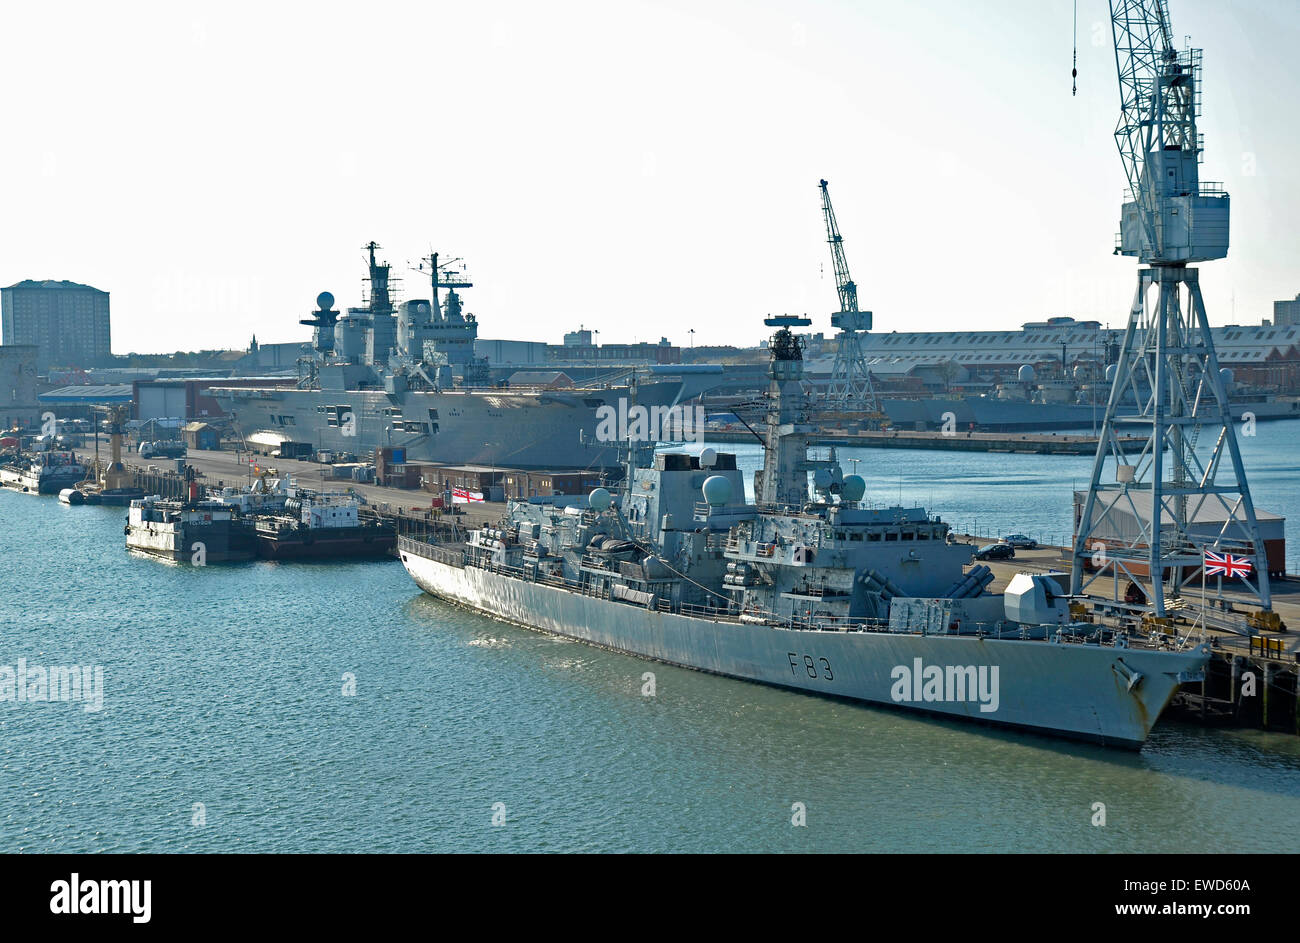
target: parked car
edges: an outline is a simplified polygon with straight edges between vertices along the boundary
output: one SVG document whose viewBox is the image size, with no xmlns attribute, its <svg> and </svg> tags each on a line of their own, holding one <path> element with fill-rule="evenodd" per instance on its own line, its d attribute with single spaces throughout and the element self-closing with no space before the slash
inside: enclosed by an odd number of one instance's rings
<svg viewBox="0 0 1300 943">
<path fill-rule="evenodd" d="M 1038 546 L 1037 541 L 1022 534 L 1012 534 L 1004 537 L 1002 542 L 1019 549 L 1036 549 Z"/>
<path fill-rule="evenodd" d="M 990 560 L 1011 559 L 1015 557 L 1015 548 L 1006 543 L 993 543 L 980 548 L 974 555 L 976 560 Z"/>
</svg>

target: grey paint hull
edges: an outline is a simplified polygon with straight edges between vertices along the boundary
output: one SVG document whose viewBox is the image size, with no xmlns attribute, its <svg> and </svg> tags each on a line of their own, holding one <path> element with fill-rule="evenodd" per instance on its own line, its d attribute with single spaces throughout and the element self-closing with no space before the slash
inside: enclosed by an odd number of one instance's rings
<svg viewBox="0 0 1300 943">
<path fill-rule="evenodd" d="M 893 424 L 907 429 L 922 424 L 931 429 L 943 428 L 949 413 L 957 430 L 964 431 L 972 424 L 981 431 L 1087 428 L 1095 424 L 1099 429 L 1107 406 L 1104 400 L 1094 404 L 1042 404 L 982 397 L 967 397 L 959 399 L 920 399 L 916 400 L 882 399 L 882 408 Z M 1239 420 L 1248 412 L 1258 420 L 1300 418 L 1300 402 L 1278 401 L 1232 403 L 1233 417 Z M 1121 407 L 1121 414 L 1136 414 L 1136 407 Z"/>
<path fill-rule="evenodd" d="M 596 409 L 603 404 L 617 408 L 619 396 L 627 397 L 627 390 L 558 390 L 553 392 L 491 391 L 414 392 L 392 395 L 379 391 L 268 389 L 228 389 L 218 397 L 229 405 L 244 436 L 267 432 L 288 440 L 309 442 L 316 448 L 360 453 L 384 446 L 405 447 L 408 462 L 491 465 L 509 468 L 564 470 L 616 465 L 618 456 L 613 448 L 585 446 L 583 440 L 594 443 L 598 424 Z M 677 381 L 640 384 L 636 402 L 647 407 L 672 405 L 683 386 Z M 408 433 L 389 429 L 392 415 L 384 411 L 394 410 L 407 420 L 430 424 L 429 433 Z M 347 406 L 356 419 L 350 436 L 338 425 L 329 425 L 329 411 L 337 406 Z"/>
<path fill-rule="evenodd" d="M 1208 656 L 1195 652 L 1180 653 L 1069 644 L 875 632 L 815 631 L 711 619 L 656 611 L 468 567 L 456 567 L 402 549 L 400 559 L 417 584 L 428 593 L 523 626 L 671 664 L 802 691 L 936 713 L 944 716 L 1023 728 L 1130 749 L 1139 749 L 1180 683 L 1178 674 L 1202 669 Z M 897 666 L 914 667 L 918 658 L 924 666 L 982 666 L 999 668 L 997 710 L 982 711 L 978 699 L 926 700 L 909 686 L 907 699 L 897 699 L 899 685 L 894 673 Z M 1126 677 L 1134 672 L 1144 676 L 1130 691 Z"/>
</svg>

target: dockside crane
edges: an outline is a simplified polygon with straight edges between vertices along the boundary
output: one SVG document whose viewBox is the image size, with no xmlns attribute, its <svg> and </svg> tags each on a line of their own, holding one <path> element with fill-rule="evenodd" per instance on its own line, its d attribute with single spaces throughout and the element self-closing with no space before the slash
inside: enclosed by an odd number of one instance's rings
<svg viewBox="0 0 1300 943">
<path fill-rule="evenodd" d="M 820 186 L 822 209 L 831 252 L 840 310 L 832 315 L 832 326 L 839 329 L 836 351 L 826 401 L 829 412 L 849 418 L 877 421 L 883 418 L 861 344 L 860 332 L 870 331 L 872 324 L 872 312 L 859 310 L 857 287 L 850 274 L 841 236 L 828 191 L 828 181 L 821 179 Z"/>
<path fill-rule="evenodd" d="M 1259 627 L 1274 625 L 1268 577 L 1269 567 L 1240 453 L 1227 394 L 1232 375 L 1219 367 L 1194 263 L 1224 258 L 1228 250 L 1230 201 L 1221 184 L 1199 181 L 1203 144 L 1196 122 L 1201 112 L 1201 50 L 1175 48 L 1167 0 L 1110 0 L 1110 11 L 1122 112 L 1114 133 L 1128 183 L 1115 253 L 1138 258 L 1142 264 L 1113 381 L 1088 491 L 1077 503 L 1071 591 L 1140 604 L 1152 618 L 1167 620 L 1178 602 L 1204 594 L 1205 551 L 1249 561 L 1252 573 L 1237 584 L 1261 607 L 1251 620 Z M 1119 434 L 1141 433 L 1145 441 L 1140 451 L 1120 446 Z M 1199 455 L 1195 446 L 1202 439 L 1212 445 Z"/>
</svg>

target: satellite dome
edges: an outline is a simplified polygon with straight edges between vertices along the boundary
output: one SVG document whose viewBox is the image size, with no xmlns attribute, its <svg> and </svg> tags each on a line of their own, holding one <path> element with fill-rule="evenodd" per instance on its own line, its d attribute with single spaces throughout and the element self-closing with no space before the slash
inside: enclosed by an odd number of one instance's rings
<svg viewBox="0 0 1300 943">
<path fill-rule="evenodd" d="M 588 504 L 591 509 L 599 513 L 608 510 L 612 502 L 612 495 L 607 489 L 603 488 L 597 488 L 590 492 L 588 499 Z"/>
<path fill-rule="evenodd" d="M 846 502 L 855 503 L 861 500 L 865 493 L 866 486 L 865 481 L 861 476 L 855 474 L 845 477 L 841 489 L 841 497 Z"/>
<path fill-rule="evenodd" d="M 1021 366 L 1018 371 L 1018 380 L 1023 383 L 1030 383 L 1035 380 L 1036 374 L 1033 366 L 1027 364 Z"/>
<path fill-rule="evenodd" d="M 732 499 L 732 485 L 729 479 L 720 475 L 712 475 L 705 480 L 702 486 L 702 492 L 706 502 L 713 507 L 719 507 L 725 505 Z"/>
<path fill-rule="evenodd" d="M 1109 364 L 1105 370 L 1105 378 L 1107 382 L 1113 382 L 1117 371 L 1117 364 Z"/>
<path fill-rule="evenodd" d="M 717 453 L 715 449 L 706 447 L 701 452 L 699 458 L 699 463 L 701 467 L 712 467 L 716 464 L 717 458 Z"/>
<path fill-rule="evenodd" d="M 831 484 L 833 479 L 830 471 L 826 469 L 817 469 L 814 473 L 814 484 L 817 489 L 822 490 L 826 490 Z"/>
<path fill-rule="evenodd" d="M 325 311 L 331 310 L 335 302 L 335 299 L 331 292 L 326 291 L 320 293 L 316 299 L 319 309 Z"/>
<path fill-rule="evenodd" d="M 1234 375 L 1231 369 L 1225 367 L 1220 369 L 1219 374 L 1222 381 L 1225 387 L 1231 388 L 1234 381 Z"/>
</svg>

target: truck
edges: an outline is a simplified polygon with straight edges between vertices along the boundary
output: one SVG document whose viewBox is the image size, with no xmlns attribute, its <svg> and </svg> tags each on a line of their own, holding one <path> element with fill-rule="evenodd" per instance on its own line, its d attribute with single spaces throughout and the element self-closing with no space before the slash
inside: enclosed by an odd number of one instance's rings
<svg viewBox="0 0 1300 943">
<path fill-rule="evenodd" d="M 176 440 L 146 440 L 139 444 L 138 452 L 141 458 L 165 457 L 170 458 L 181 458 L 187 456 L 187 447 L 184 442 Z"/>
</svg>

